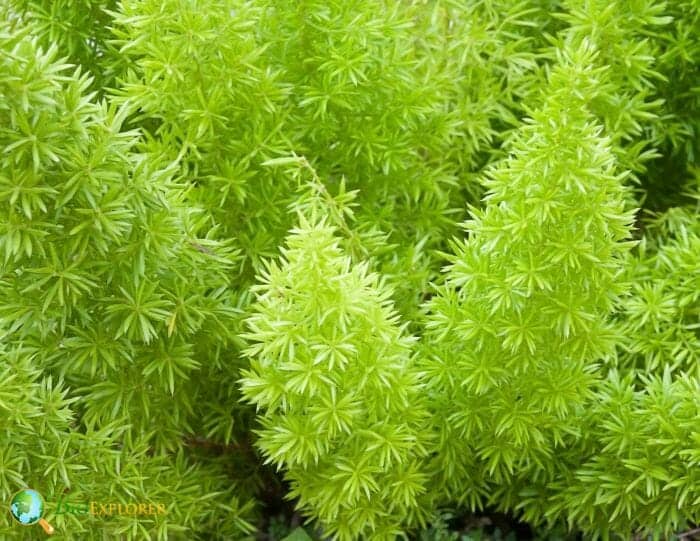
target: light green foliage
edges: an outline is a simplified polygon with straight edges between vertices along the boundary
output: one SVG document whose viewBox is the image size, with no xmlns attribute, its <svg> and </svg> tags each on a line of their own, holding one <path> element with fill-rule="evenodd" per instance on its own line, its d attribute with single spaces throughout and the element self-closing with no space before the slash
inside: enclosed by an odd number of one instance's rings
<svg viewBox="0 0 700 541">
<path fill-rule="evenodd" d="M 616 336 L 603 317 L 611 311 L 616 295 L 622 292 L 618 280 L 632 215 L 623 208 L 623 190 L 609 145 L 587 109 L 584 93 L 595 85 L 600 71 L 590 68 L 595 54 L 584 46 L 561 60 L 546 88 L 544 105 L 524 125 L 513 140 L 511 156 L 492 169 L 483 183 L 488 187 L 485 210 L 474 209 L 467 225 L 468 239 L 454 246 L 455 254 L 448 268 L 446 282 L 427 306 L 427 350 L 423 365 L 427 375 L 426 384 L 434 395 L 442 449 L 435 462 L 436 473 L 457 497 L 478 503 L 478 489 L 464 493 L 464 483 L 477 483 L 486 477 L 503 484 L 516 469 L 541 469 L 561 445 L 580 433 L 571 419 L 591 396 L 595 360 L 610 354 Z M 483 464 L 484 472 L 475 477 L 475 458 Z"/>
<path fill-rule="evenodd" d="M 7 366 L 3 385 L 9 384 L 7 400 L 20 397 L 26 405 L 8 427 L 7 442 L 17 438 L 17 454 L 8 446 L 8 463 L 13 466 L 1 489 L 4 497 L 10 493 L 10 481 L 15 487 L 44 476 L 42 486 L 57 494 L 89 471 L 89 482 L 80 488 L 92 497 L 115 495 L 99 483 L 123 478 L 125 483 L 118 491 L 122 500 L 138 494 L 145 500 L 145 487 L 130 491 L 127 484 L 141 476 L 148 482 L 150 499 L 165 495 L 178 498 L 169 488 L 162 489 L 158 471 L 176 467 L 163 454 L 184 448 L 183 435 L 201 433 L 203 402 L 196 416 L 193 399 L 217 400 L 216 389 L 201 388 L 194 373 L 226 375 L 233 335 L 227 330 L 234 313 L 225 285 L 235 256 L 225 244 L 198 234 L 209 225 L 206 217 L 183 203 L 182 194 L 171 186 L 169 169 L 161 167 L 157 159 L 133 151 L 138 134 L 121 129 L 125 111 L 92 100 L 85 93 L 89 79 L 55 61 L 55 50 L 43 51 L 26 32 L 14 29 L 12 21 L 4 19 L 0 34 L 0 145 L 5 151 L 0 162 L 0 287 L 4 356 L 16 362 Z M 222 490 L 212 476 L 209 485 L 198 485 L 196 473 L 186 473 L 182 464 L 182 481 L 201 495 L 183 493 L 180 505 Z M 196 522 L 183 516 L 184 510 L 158 526 L 158 538 L 167 538 L 169 530 L 196 532 Z M 81 447 L 72 443 L 85 437 L 90 444 L 105 446 L 78 458 Z M 134 468 L 137 460 L 146 461 L 143 470 L 120 472 L 121 467 Z M 143 538 L 138 526 L 134 522 L 130 538 Z M 45 465 L 27 467 L 35 456 L 42 457 Z M 14 387 L 24 381 L 28 388 L 21 393 Z M 231 498 L 228 488 L 220 496 Z"/>
<path fill-rule="evenodd" d="M 627 366 L 638 366 L 647 370 L 655 371 L 667 366 L 695 371 L 700 365 L 700 339 L 696 330 L 700 327 L 700 274 L 698 270 L 698 258 L 700 254 L 700 238 L 697 234 L 691 233 L 664 243 L 657 251 L 649 250 L 646 242 L 642 245 L 632 270 L 635 280 L 630 295 L 626 298 L 621 316 L 621 331 L 624 337 L 622 341 L 623 353 L 620 360 Z"/>
<path fill-rule="evenodd" d="M 615 153 L 623 169 L 630 169 L 643 188 L 637 191 L 641 200 L 646 200 L 649 190 L 655 194 L 648 202 L 654 208 L 676 203 L 691 169 L 697 164 L 698 146 L 697 120 L 700 49 L 696 36 L 700 30 L 700 6 L 695 2 L 655 2 L 648 0 L 633 2 L 625 1 L 572 0 L 563 3 L 567 8 L 562 17 L 570 26 L 561 35 L 567 43 L 577 43 L 585 39 L 590 40 L 600 48 L 599 63 L 609 69 L 606 79 L 596 91 L 590 108 L 604 121 L 608 133 L 616 147 Z M 649 170 L 649 174 L 640 177 L 638 173 Z"/>
<path fill-rule="evenodd" d="M 689 181 L 683 205 L 672 207 L 661 213 L 652 213 L 644 219 L 644 235 L 637 251 L 627 270 L 632 287 L 619 310 L 618 319 L 623 337 L 620 346 L 619 364 L 626 369 L 639 368 L 643 373 L 647 371 L 662 371 L 665 367 L 695 372 L 700 366 L 700 338 L 698 334 L 700 327 L 700 274 L 698 270 L 698 258 L 700 254 L 700 188 L 699 177 L 697 171 L 693 180 Z"/>
<path fill-rule="evenodd" d="M 287 177 L 260 165 L 273 157 L 293 153 L 306 156 L 330 187 L 337 188 L 343 179 L 351 190 L 359 187 L 358 229 L 384 231 L 390 244 L 377 247 L 378 264 L 389 278 L 401 276 L 397 298 L 402 312 L 414 316 L 439 266 L 433 254 L 454 231 L 465 191 L 472 197 L 481 192 L 472 175 L 490 156 L 504 126 L 516 124 L 521 100 L 536 81 L 527 76 L 535 70 L 533 17 L 544 15 L 540 3 L 447 2 L 411 3 L 354 1 L 242 2 L 235 0 L 208 2 L 205 10 L 196 2 L 133 1 L 124 1 L 115 22 L 119 45 L 130 66 L 115 101 L 128 103 L 149 135 L 149 149 L 154 146 L 182 164 L 182 181 L 193 187 L 192 195 L 214 214 L 224 233 L 236 238 L 246 262 L 240 282 L 246 285 L 260 267 L 260 256 L 272 256 L 292 223 L 286 213 L 279 211 L 295 201 L 294 186 Z M 182 92 L 184 81 L 192 91 Z"/>
<path fill-rule="evenodd" d="M 433 393 L 441 449 L 434 466 L 456 498 L 479 508 L 483 500 L 503 508 L 519 508 L 530 523 L 565 521 L 594 535 L 606 537 L 619 532 L 640 532 L 660 536 L 687 528 L 698 521 L 694 441 L 698 424 L 697 378 L 681 374 L 675 382 L 667 372 L 663 379 L 641 376 L 645 390 L 635 390 L 632 374 L 622 382 L 614 373 L 598 384 L 592 377 L 592 361 L 612 358 L 614 344 L 645 356 L 647 371 L 680 364 L 696 369 L 697 317 L 697 207 L 670 212 L 677 240 L 657 240 L 653 256 L 645 257 L 646 238 L 634 260 L 615 254 L 626 249 L 632 215 L 623 211 L 624 196 L 611 147 L 585 110 L 596 111 L 596 84 L 607 77 L 606 70 L 590 69 L 596 63 L 579 49 L 570 61 L 560 57 L 542 97 L 543 105 L 511 140 L 512 156 L 486 177 L 485 210 L 473 210 L 466 241 L 456 244 L 445 284 L 428 306 L 427 382 Z M 620 325 L 604 322 L 620 295 L 625 294 Z M 626 293 L 622 274 L 626 263 L 634 277 L 631 292 Z M 546 197 L 548 178 L 559 185 L 552 193 L 563 199 Z"/>
<path fill-rule="evenodd" d="M 599 390 L 591 414 L 593 421 L 587 436 L 596 449 L 587 460 L 577 465 L 572 482 L 567 486 L 562 486 L 562 493 L 552 507 L 556 510 L 563 502 L 567 519 L 580 527 L 607 536 L 620 532 L 644 532 L 657 538 L 687 529 L 700 519 L 700 496 L 697 467 L 698 462 L 697 431 L 700 415 L 698 400 L 700 383 L 696 378 L 680 377 L 673 382 L 668 373 L 661 377 L 645 378 L 643 391 L 637 391 L 629 380 L 621 380 L 613 373 Z M 596 492 L 590 489 L 597 483 L 600 487 Z"/>
<path fill-rule="evenodd" d="M 0 241 L 4 275 L 0 286 L 4 300 L 1 313 L 16 339 L 41 347 L 41 359 L 78 386 L 90 385 L 85 421 L 111 421 L 124 416 L 138 433 L 154 423 L 149 414 L 165 413 L 164 407 L 174 399 L 190 401 L 185 393 L 174 397 L 175 386 L 203 363 L 192 358 L 197 346 L 213 350 L 209 363 L 217 363 L 215 350 L 228 342 L 220 332 L 211 334 L 217 325 L 223 330 L 234 309 L 226 304 L 226 276 L 232 262 L 230 249 L 197 236 L 208 221 L 182 204 L 180 195 L 170 187 L 168 169 L 156 169 L 158 162 L 132 151 L 137 135 L 120 129 L 124 111 L 91 102 L 83 94 L 87 79 L 64 77 L 65 68 L 52 62 L 52 53 L 42 53 L 30 39 L 12 36 L 6 40 L 3 67 L 3 146 L 12 153 L 3 160 L 0 179 L 3 219 Z M 173 421 L 179 432 L 179 421 L 166 414 L 153 435 L 168 449 L 174 441 L 167 425 Z M 204 263 L 209 272 L 195 272 Z M 122 389 L 117 382 L 133 382 Z"/>
<path fill-rule="evenodd" d="M 566 46 L 575 47 L 584 41 L 592 42 L 599 52 L 596 62 L 607 69 L 605 77 L 601 79 L 596 87 L 589 90 L 589 107 L 604 123 L 622 170 L 644 171 L 647 162 L 657 154 L 654 148 L 648 148 L 650 141 L 649 131 L 661 123 L 660 115 L 663 101 L 656 96 L 656 85 L 662 81 L 663 75 L 656 71 L 655 59 L 659 52 L 659 45 L 652 37 L 665 29 L 671 20 L 666 11 L 666 3 L 647 0 L 632 2 L 624 0 L 607 1 L 595 0 L 571 0 L 563 3 L 566 11 L 560 15 L 569 27 L 559 35 Z"/>
<path fill-rule="evenodd" d="M 0 0 L 0 504 L 26 484 L 47 495 L 48 517 L 63 538 L 76 539 L 243 539 L 294 530 L 336 539 L 459 538 L 441 518 L 449 508 L 508 512 L 536 527 L 593 538 L 668 538 L 700 523 L 699 481 L 700 223 L 699 207 L 700 5 L 697 0 L 120 0 Z M 56 496 L 66 490 L 75 501 L 163 501 L 169 506 L 165 517 L 82 517 L 55 513 Z M 21 529 L 0 513 L 0 538 L 31 538 L 37 529 Z"/>
<path fill-rule="evenodd" d="M 132 108 L 146 131 L 148 148 L 165 155 L 180 166 L 179 180 L 191 190 L 192 198 L 210 211 L 227 236 L 234 237 L 245 259 L 239 278 L 240 285 L 248 285 L 263 256 L 272 256 L 288 225 L 284 208 L 291 202 L 289 181 L 272 169 L 260 166 L 268 159 L 291 152 L 293 147 L 282 127 L 288 112 L 284 104 L 291 90 L 278 69 L 265 64 L 261 57 L 268 45 L 259 35 L 258 21 L 266 15 L 262 5 L 233 0 L 208 2 L 205 10 L 196 2 L 123 1 L 116 23 L 117 45 L 133 67 L 126 72 L 116 99 Z"/>
<path fill-rule="evenodd" d="M 393 539 L 402 531 L 402 524 L 411 525 L 422 513 L 417 503 L 427 481 L 419 460 L 426 455 L 426 414 L 419 391 L 418 374 L 412 364 L 413 338 L 406 335 L 391 304 L 390 291 L 369 269 L 365 262 L 354 264 L 341 249 L 333 227 L 318 215 L 325 208 L 318 203 L 299 215 L 299 226 L 289 233 L 279 263 L 269 262 L 256 287 L 256 301 L 248 320 L 251 364 L 241 381 L 244 396 L 263 410 L 258 445 L 267 461 L 285 469 L 291 484 L 291 494 L 299 498 L 299 507 L 318 519 L 326 531 L 342 539 Z"/>
<path fill-rule="evenodd" d="M 60 57 L 66 57 L 71 64 L 82 66 L 83 71 L 89 72 L 93 80 L 92 88 L 102 94 L 108 85 L 112 85 L 121 65 L 119 57 L 115 55 L 109 41 L 112 37 L 110 31 L 111 15 L 109 10 L 116 8 L 117 0 L 16 0 L 11 3 L 13 9 L 33 30 L 40 40 L 43 47 L 57 46 Z"/>
<path fill-rule="evenodd" d="M 653 188 L 654 197 L 649 197 L 649 204 L 658 209 L 668 205 L 680 203 L 678 196 L 691 178 L 700 161 L 700 113 L 700 43 L 697 38 L 700 33 L 700 4 L 695 0 L 667 2 L 667 13 L 672 19 L 670 31 L 658 32 L 654 39 L 658 42 L 659 54 L 657 59 L 658 71 L 664 75 L 666 83 L 657 85 L 657 93 L 664 101 L 663 121 L 653 126 L 654 137 L 662 155 L 648 175 L 647 184 Z"/>
<path fill-rule="evenodd" d="M 682 375 L 673 379 L 668 371 L 662 376 L 650 376 L 643 379 L 644 390 L 638 388 L 632 375 L 621 377 L 614 371 L 597 386 L 595 399 L 589 403 L 587 412 L 579 421 L 584 436 L 573 445 L 559 451 L 548 465 L 549 475 L 522 478 L 496 497 L 516 499 L 525 520 L 534 523 L 552 524 L 566 522 L 571 527 L 585 531 L 587 536 L 607 539 L 630 535 L 651 536 L 655 539 L 667 538 L 673 533 L 690 529 L 700 518 L 697 472 L 697 429 L 700 418 L 698 403 L 698 379 Z"/>
</svg>

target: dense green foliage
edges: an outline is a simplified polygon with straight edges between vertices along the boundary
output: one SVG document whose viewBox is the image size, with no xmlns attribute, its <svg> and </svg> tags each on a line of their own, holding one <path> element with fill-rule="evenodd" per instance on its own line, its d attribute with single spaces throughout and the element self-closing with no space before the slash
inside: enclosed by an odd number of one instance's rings
<svg viewBox="0 0 700 541">
<path fill-rule="evenodd" d="M 280 539 L 270 513 L 288 499 L 317 539 L 455 539 L 443 521 L 445 513 L 507 512 L 541 531 L 581 533 L 587 538 L 665 538 L 700 525 L 700 5 L 697 0 L 350 0 L 193 0 L 49 1 L 0 0 L 0 502 L 29 485 L 47 498 L 47 517 L 61 539 Z M 67 514 L 56 507 L 59 494 L 78 502 L 164 502 L 168 513 L 156 516 Z M 7 513 L 0 515 L 2 539 L 36 539 L 37 527 L 19 527 Z M 288 539 L 309 537 L 299 528 Z"/>
<path fill-rule="evenodd" d="M 287 468 L 293 496 L 298 496 L 300 507 L 323 520 L 328 532 L 346 538 L 394 539 L 401 532 L 402 524 L 413 522 L 412 515 L 426 512 L 417 506 L 417 497 L 425 491 L 426 476 L 421 472 L 421 459 L 427 454 L 424 435 L 427 419 L 417 372 L 411 364 L 411 347 L 414 341 L 403 333 L 391 305 L 390 293 L 364 263 L 353 265 L 350 258 L 344 255 L 332 228 L 317 215 L 324 209 L 312 204 L 309 217 L 301 216 L 300 228 L 292 230 L 282 253 L 281 268 L 272 262 L 264 275 L 256 303 L 256 313 L 249 318 L 249 340 L 257 342 L 247 350 L 253 369 L 241 380 L 245 396 L 266 410 L 258 443 L 268 461 Z"/>
<path fill-rule="evenodd" d="M 580 434 L 575 418 L 590 397 L 595 361 L 610 355 L 616 332 L 603 318 L 612 309 L 622 284 L 617 280 L 632 216 L 624 211 L 623 190 L 611 150 L 578 91 L 595 84 L 597 70 L 591 69 L 593 55 L 585 48 L 575 52 L 573 59 L 563 58 L 551 76 L 542 108 L 534 112 L 531 120 L 519 130 L 510 147 L 512 155 L 492 169 L 483 182 L 489 189 L 484 210 L 473 209 L 471 220 L 465 224 L 469 238 L 455 246 L 445 283 L 427 306 L 424 366 L 426 386 L 433 392 L 437 418 L 443 421 L 435 473 L 454 496 L 478 502 L 479 487 L 464 492 L 465 483 L 508 483 L 513 470 L 544 469 L 557 448 Z M 484 495 L 493 492 L 482 487 Z"/>
</svg>

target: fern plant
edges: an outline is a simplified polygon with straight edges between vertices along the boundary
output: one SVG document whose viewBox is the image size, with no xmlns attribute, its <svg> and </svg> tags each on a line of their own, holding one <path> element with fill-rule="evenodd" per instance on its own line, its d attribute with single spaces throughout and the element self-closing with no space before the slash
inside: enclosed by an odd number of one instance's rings
<svg viewBox="0 0 700 541">
<path fill-rule="evenodd" d="M 340 247 L 334 226 L 321 217 L 325 205 L 313 197 L 310 206 L 299 212 L 299 226 L 289 232 L 279 263 L 271 261 L 261 276 L 246 335 L 252 344 L 246 351 L 252 360 L 241 381 L 244 396 L 262 410 L 258 444 L 266 461 L 284 468 L 291 483 L 290 495 L 298 498 L 298 507 L 320 521 L 325 531 L 340 539 L 395 539 L 405 527 L 424 521 L 424 510 L 418 505 L 427 480 L 420 464 L 427 453 L 427 416 L 422 403 L 418 375 L 412 363 L 413 338 L 407 335 L 391 305 L 389 289 L 369 270 L 366 262 L 353 263 Z"/>
<path fill-rule="evenodd" d="M 442 447 L 432 466 L 441 486 L 451 489 L 450 498 L 479 508 L 486 502 L 504 509 L 519 509 L 529 522 L 554 524 L 562 520 L 595 536 L 652 534 L 657 537 L 687 528 L 699 520 L 695 489 L 693 435 L 698 420 L 696 378 L 681 373 L 674 382 L 668 371 L 663 378 L 642 376 L 643 390 L 635 389 L 633 373 L 621 379 L 613 372 L 601 380 L 595 360 L 615 360 L 615 344 L 632 342 L 639 348 L 648 331 L 635 326 L 633 306 L 648 297 L 637 288 L 625 298 L 627 328 L 606 318 L 626 294 L 625 268 L 633 215 L 624 209 L 625 194 L 612 150 L 587 108 L 586 96 L 594 96 L 594 83 L 601 73 L 586 46 L 570 54 L 564 51 L 543 98 L 544 105 L 512 140 L 512 156 L 487 176 L 486 209 L 473 211 L 474 219 L 465 225 L 470 237 L 455 245 L 445 284 L 427 307 L 426 370 Z M 691 272 L 689 285 L 669 281 L 669 290 L 682 297 L 636 310 L 658 335 L 663 320 L 673 330 L 677 312 L 695 302 Z M 664 352 L 666 365 L 686 360 L 685 340 L 694 339 L 692 322 L 683 338 L 673 342 L 675 350 Z M 681 248 L 667 242 L 659 260 L 670 262 L 673 254 L 692 260 L 692 240 Z M 547 195 L 548 181 L 559 186 Z M 597 489 L 595 480 L 606 480 Z"/>
<path fill-rule="evenodd" d="M 113 84 L 122 67 L 121 59 L 112 48 L 110 42 L 112 37 L 110 29 L 112 18 L 111 12 L 117 5 L 117 0 L 82 0 L 78 1 L 68 0 L 49 1 L 41 0 L 15 0 L 11 4 L 13 12 L 22 19 L 24 23 L 31 27 L 43 46 L 47 48 L 51 46 L 57 47 L 60 57 L 66 57 L 72 64 L 81 66 L 82 70 L 91 74 L 91 89 L 102 94 Z"/>
<path fill-rule="evenodd" d="M 207 218 L 183 203 L 182 194 L 169 183 L 172 171 L 155 157 L 136 152 L 137 133 L 121 129 L 126 111 L 92 99 L 86 92 L 90 79 L 57 60 L 55 47 L 47 51 L 14 20 L 6 18 L 0 32 L 0 144 L 6 150 L 0 162 L 0 295 L 3 299 L 0 315 L 4 349 L 5 401 L 21 397 L 15 419 L 7 420 L 4 437 L 25 449 L 6 448 L 12 455 L 0 487 L 3 500 L 25 484 L 39 484 L 46 493 L 57 495 L 77 485 L 76 498 L 171 498 L 172 517 L 152 521 L 158 539 L 178 531 L 196 532 L 197 524 L 181 505 L 191 505 L 196 494 L 177 496 L 163 473 L 168 468 L 190 489 L 229 500 L 222 504 L 233 514 L 246 507 L 230 487 L 222 487 L 216 479 L 225 468 L 226 459 L 199 466 L 187 463 L 185 437 L 201 432 L 202 413 L 195 415 L 194 400 L 215 399 L 205 382 L 226 372 L 227 349 L 234 338 L 227 326 L 235 313 L 225 281 L 236 260 L 227 244 L 206 239 Z M 146 525 L 133 516 L 106 528 L 113 533 L 139 537 Z M 220 530 L 248 534 L 250 525 L 244 519 Z M 4 515 L 1 526 L 4 536 L 17 535 Z M 199 480 L 197 472 L 218 472 Z M 197 371 L 207 374 L 200 382 L 196 378 Z"/>
<path fill-rule="evenodd" d="M 591 396 L 597 359 L 610 355 L 617 335 L 604 319 L 618 294 L 624 291 L 618 279 L 627 248 L 632 214 L 624 208 L 624 193 L 610 146 L 587 108 L 586 93 L 594 89 L 601 70 L 591 68 L 596 53 L 586 44 L 570 53 L 564 51 L 548 82 L 543 105 L 517 133 L 511 147 L 511 156 L 492 169 L 483 183 L 488 187 L 485 209 L 472 209 L 472 219 L 465 224 L 468 238 L 455 244 L 445 283 L 427 306 L 426 339 L 423 366 L 432 395 L 442 448 L 434 462 L 434 473 L 453 497 L 478 506 L 489 491 L 490 482 L 507 483 L 516 469 L 542 470 L 560 446 L 581 435 L 574 420 Z"/>
<path fill-rule="evenodd" d="M 698 177 L 698 1 L 607 0 L 340 0 L 285 2 L 265 0 L 0 0 L 0 496 L 2 501 L 27 484 L 47 495 L 47 518 L 66 539 L 244 539 L 293 532 L 303 515 L 318 538 L 384 539 L 450 536 L 441 518 L 451 509 L 506 512 L 536 529 L 594 538 L 667 538 L 698 527 L 700 515 L 697 472 L 700 228 Z M 86 517 L 57 512 L 57 494 L 75 501 L 165 501 L 168 513 L 157 516 Z M 32 538 L 5 514 L 0 519 L 0 538 Z"/>
</svg>

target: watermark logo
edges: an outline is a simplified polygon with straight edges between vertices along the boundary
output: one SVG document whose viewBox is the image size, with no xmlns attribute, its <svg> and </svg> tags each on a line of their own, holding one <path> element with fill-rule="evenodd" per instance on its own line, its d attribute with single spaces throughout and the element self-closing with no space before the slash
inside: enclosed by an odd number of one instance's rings
<svg viewBox="0 0 700 541">
<path fill-rule="evenodd" d="M 117 503 L 113 502 L 109 503 L 96 501 L 84 502 L 73 502 L 63 496 L 59 496 L 55 513 L 56 515 L 63 514 L 88 515 L 100 517 L 121 516 L 142 516 L 165 515 L 167 512 L 165 504 L 161 503 Z"/>
<path fill-rule="evenodd" d="M 139 516 L 143 517 L 163 515 L 167 514 L 166 504 L 161 503 L 145 502 L 136 502 L 124 503 L 96 501 L 82 502 L 71 501 L 67 495 L 63 494 L 58 497 L 53 515 L 60 515 L 69 514 L 100 518 L 105 518 L 123 516 Z M 45 500 L 39 492 L 30 488 L 24 488 L 16 493 L 11 500 L 9 508 L 12 516 L 15 521 L 24 526 L 40 525 L 48 535 L 54 534 L 54 527 L 43 518 L 45 510 Z"/>
<path fill-rule="evenodd" d="M 17 492 L 13 497 L 10 503 L 10 512 L 13 518 L 20 524 L 24 526 L 30 526 L 38 523 L 48 535 L 54 534 L 54 528 L 42 517 L 44 513 L 44 501 L 40 493 L 28 487 Z"/>
</svg>

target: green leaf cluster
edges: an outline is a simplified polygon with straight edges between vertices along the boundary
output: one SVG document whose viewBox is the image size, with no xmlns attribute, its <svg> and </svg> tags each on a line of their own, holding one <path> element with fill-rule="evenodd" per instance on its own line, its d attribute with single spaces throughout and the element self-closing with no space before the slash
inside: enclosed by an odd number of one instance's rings
<svg viewBox="0 0 700 541">
<path fill-rule="evenodd" d="M 476 502 L 478 490 L 463 494 L 462 484 L 474 482 L 475 457 L 483 466 L 484 494 L 488 494 L 488 481 L 507 482 L 514 470 L 544 468 L 556 449 L 581 434 L 573 420 L 591 397 L 595 361 L 611 354 L 616 332 L 604 320 L 621 290 L 619 277 L 632 215 L 624 209 L 623 190 L 609 143 L 600 136 L 600 129 L 578 91 L 595 84 L 597 70 L 591 69 L 594 53 L 586 46 L 565 57 L 550 77 L 544 104 L 520 130 L 511 145 L 511 156 L 489 171 L 484 183 L 489 189 L 484 210 L 475 209 L 465 226 L 469 237 L 456 245 L 444 284 L 427 306 L 425 368 L 426 384 L 439 399 L 443 449 L 437 457 L 436 472 L 455 493 Z"/>
<path fill-rule="evenodd" d="M 47 517 L 65 539 L 249 539 L 267 529 L 267 513 L 288 498 L 320 536 L 343 540 L 416 538 L 447 533 L 442 516 L 454 507 L 510 513 L 538 528 L 567 529 L 590 538 L 665 538 L 700 525 L 700 165 L 700 4 L 695 0 L 297 0 L 164 0 L 78 1 L 0 0 L 0 502 L 28 484 L 48 496 Z M 169 510 L 163 517 L 85 517 L 56 513 L 59 493 L 77 501 L 164 502 Z M 19 528 L 0 514 L 0 538 L 29 539 L 36 530 Z"/>
<path fill-rule="evenodd" d="M 206 237 L 216 231 L 207 215 L 185 203 L 183 194 L 172 184 L 172 167 L 158 158 L 137 151 L 138 133 L 123 129 L 125 109 L 93 99 L 87 92 L 89 78 L 56 59 L 56 47 L 46 50 L 15 19 L 4 18 L 0 35 L 0 144 L 5 151 L 0 161 L 0 295 L 3 299 L 0 318 L 3 340 L 3 408 L 9 411 L 2 445 L 7 461 L 1 491 L 5 501 L 22 485 L 41 483 L 44 493 L 57 495 L 77 484 L 79 497 L 128 500 L 167 497 L 173 509 L 169 518 L 152 525 L 153 536 L 164 540 L 176 532 L 197 533 L 207 512 L 197 517 L 188 514 L 201 489 L 209 498 L 222 497 L 223 509 L 242 514 L 242 520 L 227 528 L 237 534 L 249 532 L 245 496 L 238 496 L 221 477 L 228 461 L 217 460 L 203 466 L 186 462 L 184 435 L 222 432 L 220 423 L 199 427 L 206 400 L 217 401 L 221 395 L 208 382 L 231 374 L 229 349 L 236 338 L 230 329 L 237 312 L 226 285 L 237 256 L 226 242 Z M 139 538 L 148 527 L 131 517 L 105 529 Z M 199 485 L 198 470 L 209 469 L 208 485 Z M 10 536 L 19 532 L 7 530 L 9 517 L 5 515 L 2 528 Z"/>
<path fill-rule="evenodd" d="M 427 413 L 421 397 L 418 374 L 412 362 L 413 337 L 407 336 L 390 301 L 391 292 L 363 262 L 354 264 L 341 248 L 334 228 L 318 215 L 323 204 L 312 205 L 307 215 L 300 211 L 299 225 L 289 233 L 279 263 L 270 263 L 262 275 L 260 285 L 255 286 L 256 300 L 245 337 L 252 343 L 245 353 L 251 357 L 251 369 L 244 371 L 241 383 L 244 396 L 264 411 L 257 441 L 266 461 L 284 468 L 291 483 L 290 495 L 298 498 L 300 508 L 318 518 L 326 531 L 340 539 L 393 539 L 402 532 L 402 524 L 423 520 L 418 502 L 425 490 L 426 478 L 420 463 L 427 453 Z"/>
</svg>

